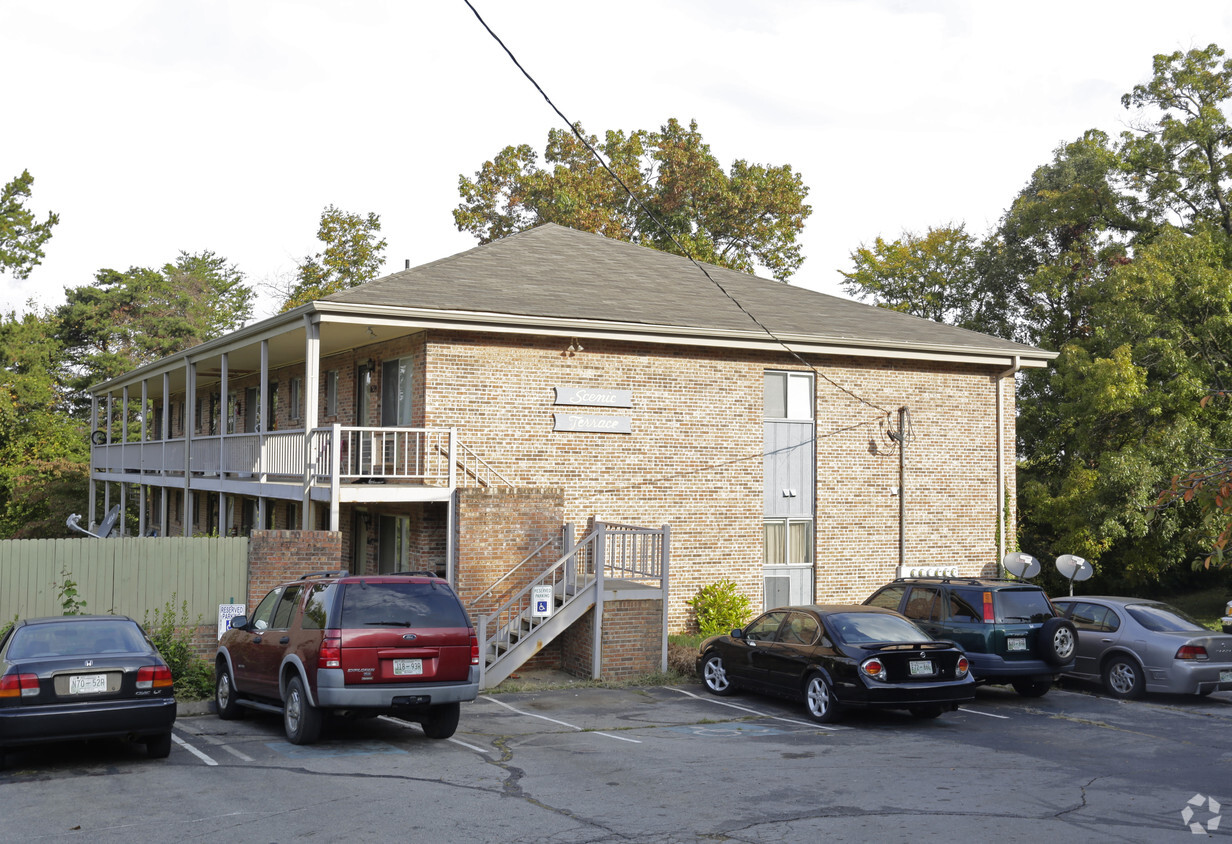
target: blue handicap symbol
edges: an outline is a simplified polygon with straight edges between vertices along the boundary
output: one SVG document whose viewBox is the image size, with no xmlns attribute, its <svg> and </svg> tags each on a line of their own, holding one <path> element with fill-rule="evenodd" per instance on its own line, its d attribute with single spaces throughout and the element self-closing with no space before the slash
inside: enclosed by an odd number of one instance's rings
<svg viewBox="0 0 1232 844">
<path fill-rule="evenodd" d="M 548 607 L 548 602 L 542 600 L 537 602 L 537 612 L 546 612 Z"/>
</svg>

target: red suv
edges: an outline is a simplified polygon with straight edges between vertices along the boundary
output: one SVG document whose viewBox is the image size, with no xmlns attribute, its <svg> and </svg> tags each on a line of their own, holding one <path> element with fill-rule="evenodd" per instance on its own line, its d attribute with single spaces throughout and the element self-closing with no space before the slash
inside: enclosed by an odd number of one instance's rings
<svg viewBox="0 0 1232 844">
<path fill-rule="evenodd" d="M 358 576 L 341 571 L 313 573 L 274 588 L 249 616 L 236 616 L 220 640 L 215 663 L 217 712 L 222 719 L 240 718 L 244 707 L 282 713 L 287 739 L 296 744 L 313 743 L 319 736 L 323 711 L 363 716 L 389 714 L 420 723 L 429 738 L 447 738 L 455 734 L 461 702 L 477 698 L 479 681 L 479 651 L 476 633 L 461 602 L 447 582 L 430 573 L 406 573 Z"/>
</svg>

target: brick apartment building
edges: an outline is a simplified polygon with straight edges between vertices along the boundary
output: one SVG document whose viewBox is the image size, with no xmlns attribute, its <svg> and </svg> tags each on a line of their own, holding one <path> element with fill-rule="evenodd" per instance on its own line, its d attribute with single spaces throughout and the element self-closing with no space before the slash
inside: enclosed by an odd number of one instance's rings
<svg viewBox="0 0 1232 844">
<path fill-rule="evenodd" d="M 1054 353 L 721 268 L 700 269 L 681 257 L 552 225 L 543 226 L 327 297 L 95 386 L 90 519 L 122 500 L 130 513 L 126 533 L 182 535 L 296 528 L 341 532 L 341 566 L 360 572 L 434 569 L 479 605 L 499 578 L 528 558 L 522 570 L 541 568 L 595 523 L 670 527 L 670 628 L 685 629 L 692 621 L 685 603 L 701 586 L 728 577 L 758 605 L 859 600 L 895 574 L 933 568 L 973 575 L 992 571 L 1013 528 L 1015 371 L 1046 365 Z"/>
</svg>

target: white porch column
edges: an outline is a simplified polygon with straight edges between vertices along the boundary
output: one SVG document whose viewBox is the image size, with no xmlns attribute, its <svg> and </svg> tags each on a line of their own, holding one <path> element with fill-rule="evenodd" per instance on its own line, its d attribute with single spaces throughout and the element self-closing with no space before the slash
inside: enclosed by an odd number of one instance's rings
<svg viewBox="0 0 1232 844">
<path fill-rule="evenodd" d="M 93 441 L 92 432 L 98 429 L 98 413 L 99 405 L 97 395 L 91 395 L 91 411 L 90 424 L 87 431 L 87 435 L 90 439 L 90 481 L 88 491 L 88 507 L 87 526 L 90 531 L 94 530 L 96 523 L 97 491 L 96 468 L 95 451 L 97 447 Z"/>
<path fill-rule="evenodd" d="M 191 467 L 191 457 L 196 407 L 196 365 L 190 361 L 186 361 L 184 420 L 184 464 L 182 529 L 184 537 L 192 537 L 191 514 L 192 510 Z"/>
<path fill-rule="evenodd" d="M 301 516 L 302 530 L 311 530 L 311 502 L 310 493 L 317 467 L 319 444 L 313 441 L 313 432 L 318 424 L 320 330 L 319 317 L 314 318 L 314 314 L 304 314 L 305 334 L 305 369 L 303 381 L 303 396 L 304 406 L 302 416 L 305 428 L 305 479 L 302 499 Z"/>
<path fill-rule="evenodd" d="M 228 382 L 229 378 L 229 355 L 226 351 L 221 356 L 219 389 L 220 393 L 219 444 L 219 478 L 220 488 L 227 471 L 226 461 L 227 431 L 227 425 L 230 407 L 229 402 Z"/>
<path fill-rule="evenodd" d="M 257 421 L 258 436 L 258 481 L 263 484 L 268 479 L 268 468 L 264 445 L 266 433 L 271 427 L 266 418 L 269 412 L 268 386 L 269 382 L 269 345 L 268 340 L 262 340 L 260 346 L 260 366 L 258 407 L 254 417 Z"/>
</svg>

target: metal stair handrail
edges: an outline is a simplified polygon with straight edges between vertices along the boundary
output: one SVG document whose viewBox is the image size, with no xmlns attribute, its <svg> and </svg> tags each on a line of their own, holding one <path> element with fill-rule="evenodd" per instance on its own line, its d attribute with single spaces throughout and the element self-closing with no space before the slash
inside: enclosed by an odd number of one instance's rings
<svg viewBox="0 0 1232 844">
<path fill-rule="evenodd" d="M 468 608 L 473 608 L 484 598 L 491 594 L 496 588 L 522 568 L 528 562 L 536 557 L 546 547 L 559 539 L 555 536 L 547 539 L 533 550 L 519 563 L 499 578 L 485 590 L 470 600 L 467 604 Z"/>
<path fill-rule="evenodd" d="M 458 467 L 462 469 L 463 480 L 470 478 L 474 480 L 478 486 L 489 487 L 497 486 L 514 487 L 513 483 L 506 478 L 469 447 L 458 439 L 455 443 L 455 461 Z M 438 450 L 443 454 L 447 453 L 443 447 L 438 445 Z"/>
</svg>

